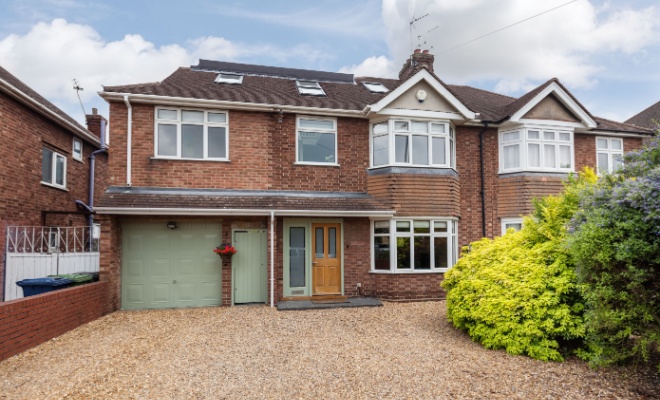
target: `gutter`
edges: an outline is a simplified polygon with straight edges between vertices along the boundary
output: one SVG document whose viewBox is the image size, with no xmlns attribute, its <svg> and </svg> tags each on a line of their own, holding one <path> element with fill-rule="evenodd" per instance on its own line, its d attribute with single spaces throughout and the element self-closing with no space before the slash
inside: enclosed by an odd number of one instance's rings
<svg viewBox="0 0 660 400">
<path fill-rule="evenodd" d="M 278 210 L 256 209 L 221 209 L 217 208 L 209 209 L 183 208 L 146 208 L 124 207 L 98 207 L 94 210 L 99 214 L 118 215 L 187 215 L 214 216 L 237 215 L 252 216 L 271 216 L 271 213 L 277 213 L 278 216 L 304 216 L 327 217 L 393 217 L 395 212 L 390 210 L 384 211 L 353 211 L 331 210 Z"/>
<path fill-rule="evenodd" d="M 185 97 L 169 97 L 152 95 L 104 92 L 102 91 L 97 93 L 107 101 L 112 100 L 126 102 L 129 96 L 133 102 L 150 104 L 163 105 L 201 107 L 218 107 L 226 109 L 254 111 L 268 111 L 266 112 L 278 111 L 294 113 L 308 113 L 317 115 L 340 116 L 365 117 L 363 110 L 331 109 L 316 107 L 307 107 L 284 105 L 216 100 L 184 98 Z"/>
<path fill-rule="evenodd" d="M 131 187 L 132 183 L 131 176 L 131 162 L 132 154 L 131 156 L 132 128 L 132 107 L 129 101 L 129 95 L 124 95 L 123 99 L 127 107 L 127 160 L 126 169 L 127 167 L 126 187 Z"/>
</svg>

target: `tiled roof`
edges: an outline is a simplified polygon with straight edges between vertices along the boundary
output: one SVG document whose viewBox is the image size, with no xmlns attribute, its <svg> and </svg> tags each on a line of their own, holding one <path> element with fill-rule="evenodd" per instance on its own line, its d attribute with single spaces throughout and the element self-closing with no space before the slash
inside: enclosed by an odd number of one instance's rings
<svg viewBox="0 0 660 400">
<path fill-rule="evenodd" d="M 141 187 L 110 187 L 103 195 L 96 208 L 137 208 L 147 208 L 151 209 L 168 208 L 231 210 L 274 210 L 329 211 L 390 211 L 390 209 L 365 193 L 339 192 L 268 191 L 230 190 L 164 188 Z"/>
<path fill-rule="evenodd" d="M 8 83 L 15 88 L 22 92 L 30 98 L 51 111 L 63 119 L 81 129 L 86 131 L 86 128 L 82 127 L 78 122 L 28 86 L 6 70 L 0 66 L 0 78 Z"/>
<path fill-rule="evenodd" d="M 651 134 L 654 132 L 651 130 L 643 127 L 637 126 L 627 123 L 623 123 L 610 120 L 598 117 L 594 117 L 594 119 L 598 125 L 598 129 L 609 131 L 618 131 L 633 132 L 645 134 Z"/>
<path fill-rule="evenodd" d="M 657 131 L 660 125 L 660 101 L 651 106 L 625 121 L 627 124 L 631 124 L 636 126 L 645 128 Z"/>
<path fill-rule="evenodd" d="M 248 71 L 240 85 L 214 83 L 218 72 L 188 68 L 180 68 L 160 83 L 154 83 L 104 87 L 105 92 L 149 95 L 273 105 L 307 107 L 336 110 L 362 111 L 368 106 L 376 103 L 389 93 L 372 93 L 361 83 L 366 82 L 380 82 L 391 91 L 402 84 L 400 80 L 366 77 L 355 78 L 353 83 L 347 81 L 348 74 L 337 74 L 343 75 L 330 82 L 318 79 L 327 96 L 311 96 L 299 94 L 295 81 L 290 76 L 278 77 L 258 75 L 259 71 L 263 70 L 274 76 L 279 70 L 274 67 L 263 67 L 240 64 L 204 61 L 217 68 L 235 72 L 243 68 Z M 480 114 L 481 121 L 501 122 L 512 116 L 550 84 L 556 83 L 589 115 L 599 122 L 597 127 L 610 130 L 640 132 L 640 129 L 627 125 L 594 117 L 588 111 L 556 77 L 551 79 L 519 98 L 515 98 L 468 86 L 445 84 L 431 72 L 433 76 L 470 110 Z M 281 68 L 286 72 L 311 74 L 315 71 L 298 70 Z M 327 79 L 333 78 L 328 74 Z"/>
</svg>

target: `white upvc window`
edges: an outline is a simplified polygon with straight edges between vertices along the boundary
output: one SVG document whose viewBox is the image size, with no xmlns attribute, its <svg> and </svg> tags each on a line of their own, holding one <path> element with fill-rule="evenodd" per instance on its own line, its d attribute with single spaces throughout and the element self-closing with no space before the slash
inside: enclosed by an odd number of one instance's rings
<svg viewBox="0 0 660 400">
<path fill-rule="evenodd" d="M 81 161 L 83 160 L 83 144 L 81 140 L 76 138 L 73 138 L 72 149 L 72 157 L 74 160 Z"/>
<path fill-rule="evenodd" d="M 216 83 L 235 84 L 241 84 L 243 80 L 243 75 L 238 74 L 226 73 L 219 73 L 215 80 Z"/>
<path fill-rule="evenodd" d="M 337 120 L 332 118 L 308 117 L 298 117 L 296 125 L 296 159 L 298 164 L 325 165 L 337 165 Z"/>
<path fill-rule="evenodd" d="M 159 107 L 155 108 L 155 158 L 227 161 L 229 149 L 228 112 L 209 110 L 181 109 Z"/>
<path fill-rule="evenodd" d="M 376 220 L 372 221 L 372 272 L 406 273 L 433 272 L 445 272 L 454 265 L 457 259 L 457 222 L 450 219 L 421 219 L 408 219 Z"/>
<path fill-rule="evenodd" d="M 617 170 L 623 165 L 623 140 L 619 138 L 614 138 L 596 137 L 597 167 L 598 174 L 603 174 L 615 172 Z"/>
<path fill-rule="evenodd" d="M 371 129 L 371 167 L 376 167 L 394 165 L 424 167 L 455 168 L 455 133 L 454 128 L 449 122 L 434 120 L 430 121 L 395 119 L 385 121 L 372 124 Z"/>
<path fill-rule="evenodd" d="M 505 235 L 508 229 L 513 229 L 517 231 L 521 230 L 523 225 L 523 219 L 518 217 L 516 218 L 503 218 L 501 219 L 501 223 L 502 235 Z"/>
<path fill-rule="evenodd" d="M 41 183 L 51 186 L 63 189 L 66 189 L 66 178 L 67 158 L 63 155 L 44 147 L 42 150 L 42 176 Z"/>
<path fill-rule="evenodd" d="M 500 131 L 499 136 L 500 172 L 534 171 L 553 172 L 573 172 L 573 132 L 564 130 L 551 129 L 546 127 L 525 127 L 506 131 Z"/>
<path fill-rule="evenodd" d="M 370 92 L 375 93 L 386 93 L 390 90 L 389 89 L 379 82 L 363 82 L 363 84 Z"/>
</svg>

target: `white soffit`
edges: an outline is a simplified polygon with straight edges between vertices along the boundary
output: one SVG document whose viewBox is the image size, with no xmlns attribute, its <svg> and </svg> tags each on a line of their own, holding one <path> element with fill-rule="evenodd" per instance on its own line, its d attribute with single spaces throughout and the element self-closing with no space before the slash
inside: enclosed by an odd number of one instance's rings
<svg viewBox="0 0 660 400">
<path fill-rule="evenodd" d="M 465 119 L 475 119 L 475 113 L 471 111 L 462 103 L 443 85 L 436 79 L 425 69 L 421 69 L 421 70 L 375 104 L 374 104 L 369 107 L 371 113 L 378 113 L 385 108 L 391 103 L 410 89 L 416 84 L 423 80 L 428 84 L 448 102 L 458 110 Z"/>
<path fill-rule="evenodd" d="M 510 121 L 516 122 L 520 122 L 523 116 L 549 95 L 554 94 L 561 103 L 569 109 L 575 116 L 579 118 L 586 127 L 591 128 L 596 128 L 597 124 L 582 107 L 565 92 L 557 82 L 552 82 L 517 112 L 511 116 Z"/>
</svg>

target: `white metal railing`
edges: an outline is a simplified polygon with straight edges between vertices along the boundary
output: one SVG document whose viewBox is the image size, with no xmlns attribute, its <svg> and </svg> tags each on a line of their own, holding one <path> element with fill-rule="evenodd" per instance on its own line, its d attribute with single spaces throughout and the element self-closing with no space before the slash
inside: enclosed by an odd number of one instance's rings
<svg viewBox="0 0 660 400">
<path fill-rule="evenodd" d="M 93 227 L 86 226 L 80 227 L 57 227 L 11 226 L 7 227 L 6 244 L 6 253 L 31 254 L 60 253 L 82 253 L 99 252 L 100 225 L 96 225 Z"/>
</svg>

